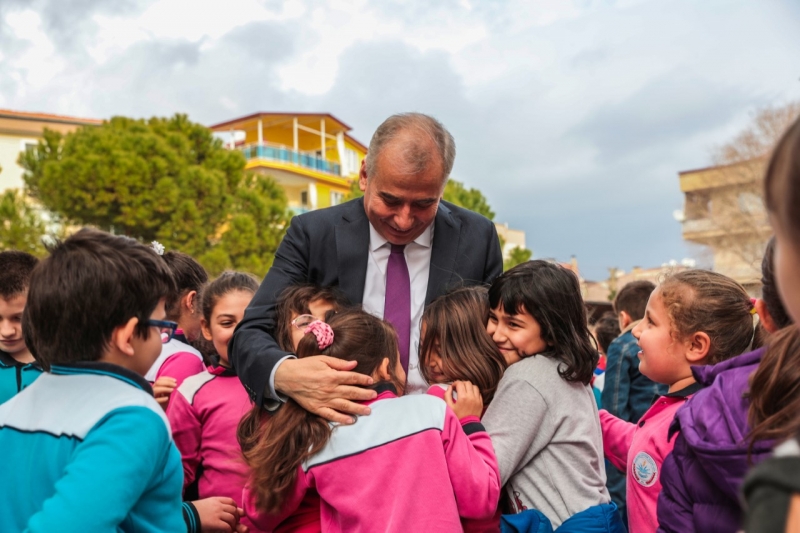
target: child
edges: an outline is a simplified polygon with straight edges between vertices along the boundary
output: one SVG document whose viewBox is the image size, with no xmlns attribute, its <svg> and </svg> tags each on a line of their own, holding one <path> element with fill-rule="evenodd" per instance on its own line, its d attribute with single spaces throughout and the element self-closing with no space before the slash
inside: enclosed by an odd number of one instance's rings
<svg viewBox="0 0 800 533">
<path fill-rule="evenodd" d="M 432 386 L 429 392 L 444 399 L 446 390 L 452 390 L 452 383 L 466 380 L 479 388 L 485 406 L 489 405 L 507 365 L 497 347 L 486 333 L 485 326 L 488 319 L 488 291 L 481 287 L 459 288 L 439 297 L 426 307 L 423 314 L 421 333 L 422 342 L 419 352 L 420 372 L 429 385 L 441 384 L 445 387 Z"/>
<path fill-rule="evenodd" d="M 607 353 L 606 367 L 603 391 L 601 395 L 601 406 L 611 414 L 627 422 L 637 422 L 651 406 L 654 399 L 666 393 L 668 387 L 654 382 L 639 371 L 639 347 L 632 333 L 633 329 L 643 317 L 648 300 L 655 287 L 654 283 L 644 280 L 630 282 L 623 286 L 614 300 L 614 311 L 618 318 L 621 335 L 610 344 Z M 627 477 L 624 470 L 620 471 L 612 463 L 607 469 L 607 486 L 612 499 L 618 506 L 623 520 L 627 526 L 627 506 L 626 489 Z"/>
<path fill-rule="evenodd" d="M 747 436 L 750 431 L 747 412 L 750 404 L 749 379 L 766 357 L 764 349 L 758 349 L 715 365 L 696 366 L 691 369 L 697 382 L 706 388 L 699 391 L 678 410 L 669 428 L 668 438 L 677 433 L 672 453 L 665 458 L 660 476 L 662 487 L 658 500 L 659 531 L 672 532 L 725 532 L 737 530 L 741 522 L 741 507 L 738 495 L 745 475 L 751 464 L 762 462 L 771 454 L 773 443 L 760 439 L 748 448 Z M 762 299 L 756 301 L 755 309 L 759 310 L 760 328 L 772 334 L 779 328 L 789 325 L 790 321 L 777 295 L 773 271 L 774 244 L 769 242 L 762 263 Z"/>
<path fill-rule="evenodd" d="M 8 251 L 0 253 L 0 403 L 5 402 L 34 381 L 42 372 L 41 368 L 35 361 L 24 340 L 22 328 L 22 316 L 25 305 L 31 273 L 38 262 L 37 258 L 27 253 L 19 251 Z"/>
<path fill-rule="evenodd" d="M 336 289 L 331 287 L 321 287 L 309 284 L 300 284 L 291 286 L 284 290 L 276 303 L 276 339 L 281 349 L 292 353 L 296 353 L 298 343 L 303 338 L 306 327 L 315 320 L 324 320 L 328 312 L 332 311 L 337 312 L 349 306 L 346 297 Z"/>
<path fill-rule="evenodd" d="M 161 352 L 161 331 L 170 331 L 175 325 L 165 321 L 163 295 L 174 288 L 170 272 L 153 251 L 131 239 L 85 229 L 57 245 L 32 274 L 25 312 L 25 341 L 46 373 L 0 408 L 0 449 L 14 451 L 14 460 L 5 463 L 0 486 L 0 531 L 185 531 L 182 517 L 180 456 L 172 442 L 166 416 L 150 394 L 150 386 L 142 377 Z"/>
<path fill-rule="evenodd" d="M 607 365 L 607 354 L 611 343 L 621 335 L 621 332 L 618 318 L 611 313 L 607 313 L 600 317 L 597 321 L 594 326 L 593 334 L 598 343 L 599 355 L 599 362 L 594 372 L 594 376 L 591 383 L 598 407 L 602 407 L 602 399 L 601 397 L 605 382 L 605 373 Z"/>
<path fill-rule="evenodd" d="M 332 357 L 358 361 L 355 371 L 375 378 L 378 397 L 369 403 L 373 413 L 352 425 L 331 427 L 324 419 L 305 411 L 290 399 L 272 418 L 268 431 L 256 436 L 240 433 L 240 441 L 246 459 L 252 470 L 250 482 L 244 496 L 247 514 L 259 528 L 268 530 L 292 513 L 308 489 L 315 488 L 321 497 L 322 532 L 378 530 L 392 532 L 422 531 L 433 532 L 460 531 L 460 517 L 487 518 L 494 512 L 500 489 L 496 464 L 490 441 L 478 418 L 483 406 L 477 388 L 458 385 L 458 412 L 451 409 L 452 399 L 446 403 L 429 395 L 401 396 L 405 377 L 399 358 L 396 333 L 389 324 L 363 311 L 349 309 L 331 317 L 329 325 L 319 321 L 310 324 L 296 351 L 299 357 L 321 353 Z"/>
<path fill-rule="evenodd" d="M 598 360 L 598 354 L 588 329 L 586 313 L 577 277 L 564 267 L 541 260 L 535 260 L 514 267 L 496 279 L 489 290 L 490 313 L 487 329 L 509 365 L 483 418 L 496 450 L 501 477 L 516 516 L 503 516 L 505 522 L 527 521 L 566 531 L 622 531 L 622 525 L 606 489 L 602 450 L 602 439 L 595 400 L 589 384 Z"/>
<path fill-rule="evenodd" d="M 172 339 L 164 344 L 161 354 L 145 376 L 147 380 L 158 385 L 157 398 L 170 397 L 173 387 L 178 387 L 188 377 L 202 372 L 205 368 L 201 352 L 188 344 L 199 337 L 201 316 L 200 303 L 200 292 L 208 279 L 207 273 L 193 258 L 180 252 L 170 251 L 162 255 L 176 282 L 176 289 L 167 296 L 165 305 L 168 319 L 178 324 L 178 329 Z M 173 379 L 159 379 L 164 377 Z"/>
<path fill-rule="evenodd" d="M 770 221 L 775 233 L 776 244 L 775 257 L 775 275 L 781 299 L 796 328 L 800 323 L 800 278 L 797 273 L 800 268 L 800 211 L 797 207 L 800 203 L 800 129 L 800 120 L 796 120 L 786 132 L 776 146 L 765 175 L 765 202 Z M 750 507 L 745 524 L 747 532 L 795 531 L 800 520 L 800 444 L 796 435 L 776 448 L 775 457 L 764 462 L 753 470 L 745 481 L 744 492 Z"/>
<path fill-rule="evenodd" d="M 202 300 L 201 330 L 204 337 L 212 342 L 218 355 L 218 361 L 202 373 L 187 378 L 172 396 L 167 412 L 176 445 L 181 453 L 184 473 L 183 484 L 185 498 L 220 496 L 229 497 L 240 506 L 242 490 L 247 478 L 247 467 L 241 459 L 239 447 L 236 441 L 236 430 L 239 420 L 253 407 L 248 396 L 229 364 L 227 354 L 227 344 L 258 286 L 257 280 L 250 275 L 238 272 L 224 272 L 205 289 Z M 190 492 L 186 489 L 196 483 L 195 491 Z"/>
<path fill-rule="evenodd" d="M 701 387 L 692 374 L 691 366 L 719 363 L 745 351 L 752 341 L 754 331 L 751 301 L 744 289 L 736 282 L 721 274 L 700 270 L 689 270 L 670 275 L 650 296 L 644 318 L 632 331 L 640 347 L 640 371 L 655 382 L 668 385 L 668 393 L 658 399 L 637 423 L 626 422 L 601 409 L 600 415 L 606 456 L 616 466 L 628 474 L 627 485 L 628 521 L 632 532 L 655 532 L 657 527 L 656 506 L 661 486 L 660 476 L 664 459 L 672 450 L 673 444 L 668 436 L 668 428 L 678 408 Z"/>
</svg>

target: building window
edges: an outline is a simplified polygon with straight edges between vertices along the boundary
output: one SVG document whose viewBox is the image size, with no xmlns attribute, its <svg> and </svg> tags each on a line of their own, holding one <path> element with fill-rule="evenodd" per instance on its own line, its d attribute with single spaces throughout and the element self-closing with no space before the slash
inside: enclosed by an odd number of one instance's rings
<svg viewBox="0 0 800 533">
<path fill-rule="evenodd" d="M 309 203 L 309 195 L 308 191 L 301 191 L 300 194 L 300 202 L 303 207 L 308 207 Z"/>
<path fill-rule="evenodd" d="M 330 197 L 330 202 L 331 206 L 339 205 L 340 204 L 344 202 L 344 194 L 340 192 L 332 191 L 331 190 Z"/>
</svg>

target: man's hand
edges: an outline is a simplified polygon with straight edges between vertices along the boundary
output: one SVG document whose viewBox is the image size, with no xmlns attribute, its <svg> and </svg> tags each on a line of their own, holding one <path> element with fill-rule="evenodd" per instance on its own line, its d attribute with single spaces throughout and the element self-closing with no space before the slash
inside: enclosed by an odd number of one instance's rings
<svg viewBox="0 0 800 533">
<path fill-rule="evenodd" d="M 248 528 L 239 522 L 240 517 L 244 515 L 243 509 L 237 507 L 233 499 L 225 497 L 212 497 L 191 502 L 195 507 L 200 517 L 201 531 L 205 533 L 247 533 Z"/>
<path fill-rule="evenodd" d="M 445 401 L 453 410 L 459 420 L 469 416 L 481 417 L 483 410 L 483 401 L 480 391 L 477 386 L 468 381 L 457 381 L 450 385 L 445 393 Z M 457 395 L 455 401 L 453 397 L 454 390 Z"/>
<path fill-rule="evenodd" d="M 373 383 L 372 377 L 349 371 L 356 367 L 356 361 L 347 361 L 327 356 L 320 355 L 298 359 L 287 359 L 280 364 L 275 374 L 275 389 L 280 392 L 289 396 L 305 409 L 330 421 L 342 424 L 351 424 L 355 421 L 351 415 L 368 415 L 371 411 L 369 407 L 354 402 L 370 400 L 376 397 L 377 393 L 373 390 L 362 388 Z"/>
<path fill-rule="evenodd" d="M 157 379 L 153 385 L 153 390 L 156 401 L 160 404 L 162 408 L 166 410 L 167 405 L 171 394 L 177 385 L 177 382 L 174 378 L 166 376 L 162 376 Z"/>
</svg>

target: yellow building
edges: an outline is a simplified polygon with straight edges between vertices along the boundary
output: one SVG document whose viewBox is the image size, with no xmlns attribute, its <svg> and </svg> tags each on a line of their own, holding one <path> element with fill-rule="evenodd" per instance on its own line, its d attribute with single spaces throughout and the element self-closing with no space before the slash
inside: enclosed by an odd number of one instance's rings
<svg viewBox="0 0 800 533">
<path fill-rule="evenodd" d="M 740 163 L 693 170 L 679 173 L 680 187 L 685 196 L 684 209 L 680 217 L 683 225 L 683 239 L 707 246 L 713 255 L 714 270 L 730 277 L 741 283 L 753 295 L 760 295 L 760 266 L 766 244 L 771 234 L 771 230 L 763 202 L 763 176 L 766 160 L 758 159 Z"/>
<path fill-rule="evenodd" d="M 0 109 L 0 168 L 0 192 L 10 188 L 23 188 L 23 183 L 22 179 L 23 169 L 16 163 L 21 151 L 34 148 L 42 137 L 45 128 L 65 134 L 73 131 L 81 126 L 102 124 L 101 120 L 70 117 L 50 114 L 15 111 Z"/>
<path fill-rule="evenodd" d="M 351 128 L 333 115 L 325 113 L 271 113 L 261 112 L 213 125 L 209 129 L 220 134 L 225 134 L 229 148 L 240 150 L 247 159 L 246 169 L 272 176 L 285 189 L 290 209 L 297 214 L 342 203 L 349 191 L 351 180 L 356 177 L 368 148 L 348 134 Z"/>
</svg>

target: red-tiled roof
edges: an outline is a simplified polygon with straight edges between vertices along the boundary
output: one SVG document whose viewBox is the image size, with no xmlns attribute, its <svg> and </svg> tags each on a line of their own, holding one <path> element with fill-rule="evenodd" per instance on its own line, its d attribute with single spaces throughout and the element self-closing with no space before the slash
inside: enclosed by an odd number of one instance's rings
<svg viewBox="0 0 800 533">
<path fill-rule="evenodd" d="M 19 111 L 4 109 L 0 109 L 0 118 L 13 118 L 25 120 L 37 120 L 41 121 L 65 123 L 76 124 L 100 124 L 104 121 L 100 119 L 83 118 L 44 113 Z"/>
</svg>

